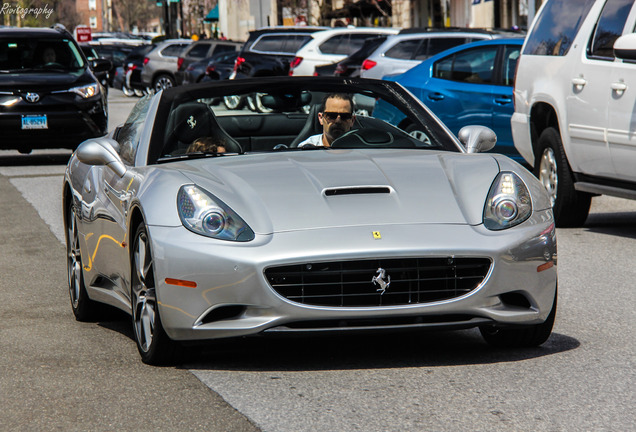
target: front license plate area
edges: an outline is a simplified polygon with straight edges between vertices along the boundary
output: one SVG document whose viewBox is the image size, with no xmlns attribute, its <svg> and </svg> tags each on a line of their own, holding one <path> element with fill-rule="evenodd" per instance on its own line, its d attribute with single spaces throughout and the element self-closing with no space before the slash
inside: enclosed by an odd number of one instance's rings
<svg viewBox="0 0 636 432">
<path fill-rule="evenodd" d="M 48 123 L 46 115 L 23 115 L 22 118 L 21 129 L 48 129 Z"/>
</svg>

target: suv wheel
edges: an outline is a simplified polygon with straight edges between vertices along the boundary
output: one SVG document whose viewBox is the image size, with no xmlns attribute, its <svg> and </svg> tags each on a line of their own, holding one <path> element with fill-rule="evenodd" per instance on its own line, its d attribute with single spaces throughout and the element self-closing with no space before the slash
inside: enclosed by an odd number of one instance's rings
<svg viewBox="0 0 636 432">
<path fill-rule="evenodd" d="M 163 75 L 160 75 L 154 80 L 153 87 L 156 92 L 161 91 L 161 90 L 173 87 L 175 84 L 173 78 L 166 74 L 161 74 Z"/>
<path fill-rule="evenodd" d="M 591 201 L 591 194 L 576 191 L 574 187 L 574 180 L 565 154 L 563 150 L 560 134 L 555 128 L 549 127 L 540 134 L 535 160 L 534 173 L 547 190 L 552 203 L 556 225 L 560 227 L 578 227 L 584 224 L 589 212 Z"/>
</svg>

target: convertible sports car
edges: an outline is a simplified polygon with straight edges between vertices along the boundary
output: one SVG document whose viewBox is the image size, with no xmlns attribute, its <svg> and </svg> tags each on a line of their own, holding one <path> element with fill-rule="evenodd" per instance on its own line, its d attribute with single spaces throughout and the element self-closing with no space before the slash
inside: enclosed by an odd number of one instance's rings
<svg viewBox="0 0 636 432">
<path fill-rule="evenodd" d="M 535 346 L 544 343 L 551 333 L 557 306 L 556 238 L 552 209 L 544 188 L 531 173 L 504 155 L 480 153 L 495 146 L 494 132 L 482 126 L 467 126 L 455 137 L 424 105 L 396 82 L 328 77 L 277 77 L 208 83 L 168 89 L 140 100 L 125 123 L 107 136 L 82 142 L 68 163 L 63 190 L 63 206 L 67 235 L 69 289 L 73 312 L 78 320 L 90 320 L 97 302 L 110 304 L 130 313 L 141 360 L 152 365 L 173 361 L 181 342 L 266 334 L 336 332 L 479 327 L 486 341 L 496 346 Z M 316 113 L 324 96 L 333 92 L 352 94 L 355 114 L 352 129 L 334 141 L 330 147 L 298 146 L 306 137 L 323 132 Z M 254 94 L 262 110 L 228 110 L 221 101 L 226 96 L 244 97 Z M 384 120 L 387 109 L 402 111 L 399 125 Z M 194 150 L 190 144 L 205 137 L 216 149 Z"/>
</svg>

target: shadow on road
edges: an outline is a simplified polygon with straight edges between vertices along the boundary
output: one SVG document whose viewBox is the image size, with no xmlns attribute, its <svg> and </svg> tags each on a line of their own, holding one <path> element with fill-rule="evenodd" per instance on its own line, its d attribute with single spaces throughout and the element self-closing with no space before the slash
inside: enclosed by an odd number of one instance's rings
<svg viewBox="0 0 636 432">
<path fill-rule="evenodd" d="M 71 155 L 70 149 L 68 153 L 54 153 L 32 154 L 17 154 L 0 154 L 0 166 L 25 166 L 48 165 L 66 165 Z"/>
<path fill-rule="evenodd" d="M 550 339 L 540 347 L 534 348 L 502 350 L 492 348 L 484 342 L 477 330 L 450 332 L 391 334 L 380 335 L 292 339 L 288 338 L 265 339 L 253 338 L 212 343 L 198 348 L 190 348 L 184 368 L 191 369 L 257 371 L 294 371 L 368 369 L 484 364 L 519 361 L 551 355 L 575 349 L 580 345 L 579 341 L 569 336 L 553 333 Z"/>
</svg>

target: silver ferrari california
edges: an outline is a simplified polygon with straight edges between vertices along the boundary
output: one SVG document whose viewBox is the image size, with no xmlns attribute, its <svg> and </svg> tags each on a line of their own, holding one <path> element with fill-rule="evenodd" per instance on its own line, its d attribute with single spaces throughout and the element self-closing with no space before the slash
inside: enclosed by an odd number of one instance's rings
<svg viewBox="0 0 636 432">
<path fill-rule="evenodd" d="M 550 201 L 542 185 L 525 169 L 507 157 L 491 152 L 497 138 L 486 126 L 468 126 L 456 137 L 422 104 L 399 84 L 377 80 L 305 77 L 277 77 L 202 84 L 168 89 L 140 100 L 125 123 L 105 137 L 84 141 L 72 156 L 65 172 L 63 207 L 67 238 L 69 294 L 76 319 L 91 320 L 98 302 L 109 304 L 130 313 L 141 360 L 152 365 L 173 361 L 181 343 L 252 335 L 357 332 L 437 328 L 458 329 L 478 327 L 488 344 L 511 347 L 536 346 L 546 341 L 552 331 L 557 305 L 556 235 Z"/>
</svg>

